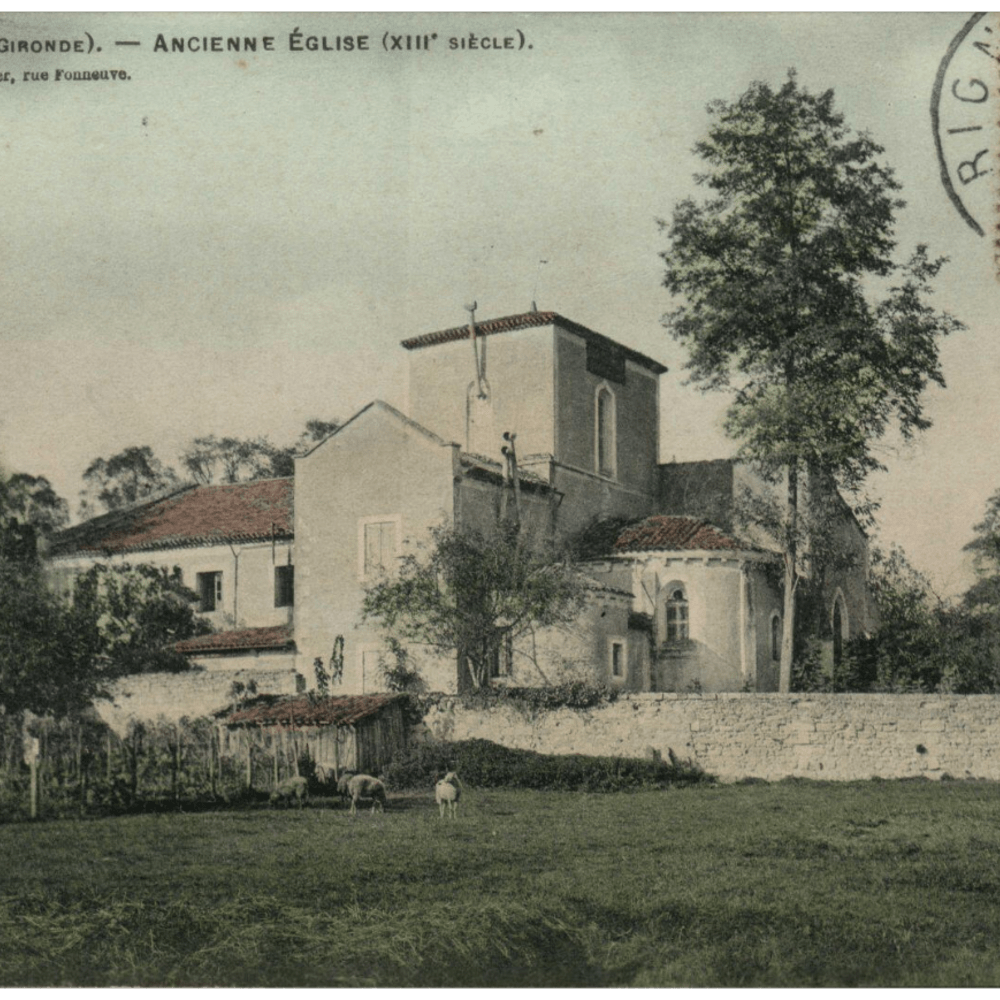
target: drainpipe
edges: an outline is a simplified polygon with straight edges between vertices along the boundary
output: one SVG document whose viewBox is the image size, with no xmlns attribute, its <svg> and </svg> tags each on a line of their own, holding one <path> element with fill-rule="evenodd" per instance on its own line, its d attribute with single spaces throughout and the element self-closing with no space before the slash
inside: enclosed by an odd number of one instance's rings
<svg viewBox="0 0 1000 1000">
<path fill-rule="evenodd" d="M 233 625 L 234 629 L 238 627 L 238 592 L 239 560 L 240 552 L 233 547 L 229 542 L 229 546 L 234 558 L 234 574 L 233 597 Z"/>
</svg>

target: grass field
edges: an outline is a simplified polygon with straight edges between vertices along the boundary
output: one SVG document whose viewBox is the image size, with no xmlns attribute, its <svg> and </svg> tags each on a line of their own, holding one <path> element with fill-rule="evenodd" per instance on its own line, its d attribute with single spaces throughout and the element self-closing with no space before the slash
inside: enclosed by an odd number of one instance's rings
<svg viewBox="0 0 1000 1000">
<path fill-rule="evenodd" d="M 357 815 L 325 802 L 302 811 L 239 810 L 0 825 L 0 985 L 7 986 L 876 986 L 995 986 L 1000 984 L 1000 787 L 991 783 L 872 782 L 847 784 L 791 782 L 689 788 L 615 795 L 469 790 L 456 822 L 441 822 L 429 796 L 394 797 L 385 816 Z"/>
</svg>

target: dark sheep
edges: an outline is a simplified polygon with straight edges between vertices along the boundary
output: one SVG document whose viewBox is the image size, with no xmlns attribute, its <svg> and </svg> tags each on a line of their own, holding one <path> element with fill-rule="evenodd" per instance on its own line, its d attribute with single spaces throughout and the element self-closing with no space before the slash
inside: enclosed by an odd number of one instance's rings
<svg viewBox="0 0 1000 1000">
<path fill-rule="evenodd" d="M 287 806 L 294 801 L 300 809 L 308 802 L 309 796 L 307 779 L 301 776 L 297 776 L 282 781 L 271 794 L 270 801 L 272 807 L 281 804 Z"/>
</svg>

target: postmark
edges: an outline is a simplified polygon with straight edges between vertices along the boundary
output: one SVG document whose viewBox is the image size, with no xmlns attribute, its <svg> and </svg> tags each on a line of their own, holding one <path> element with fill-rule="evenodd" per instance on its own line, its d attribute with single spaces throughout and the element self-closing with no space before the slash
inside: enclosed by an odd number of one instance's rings
<svg viewBox="0 0 1000 1000">
<path fill-rule="evenodd" d="M 1000 69 L 997 64 L 1000 38 L 1000 23 L 994 14 L 976 13 L 970 17 L 951 43 L 939 66 L 932 97 L 931 114 L 942 182 L 953 205 L 967 224 L 981 236 L 997 226 L 991 220 L 996 209 L 997 98 Z"/>
</svg>

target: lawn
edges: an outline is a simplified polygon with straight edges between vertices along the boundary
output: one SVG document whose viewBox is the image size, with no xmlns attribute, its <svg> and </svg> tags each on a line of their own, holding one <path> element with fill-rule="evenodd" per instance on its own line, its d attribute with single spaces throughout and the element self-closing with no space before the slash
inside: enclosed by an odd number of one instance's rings
<svg viewBox="0 0 1000 1000">
<path fill-rule="evenodd" d="M 694 787 L 620 794 L 468 790 L 457 822 L 440 821 L 429 795 L 394 796 L 385 815 L 349 814 L 326 801 L 302 811 L 253 808 L 0 825 L 0 986 L 997 986 L 1000 978 L 1000 787 L 988 782 L 871 782 L 846 784 L 803 782 Z"/>
</svg>

